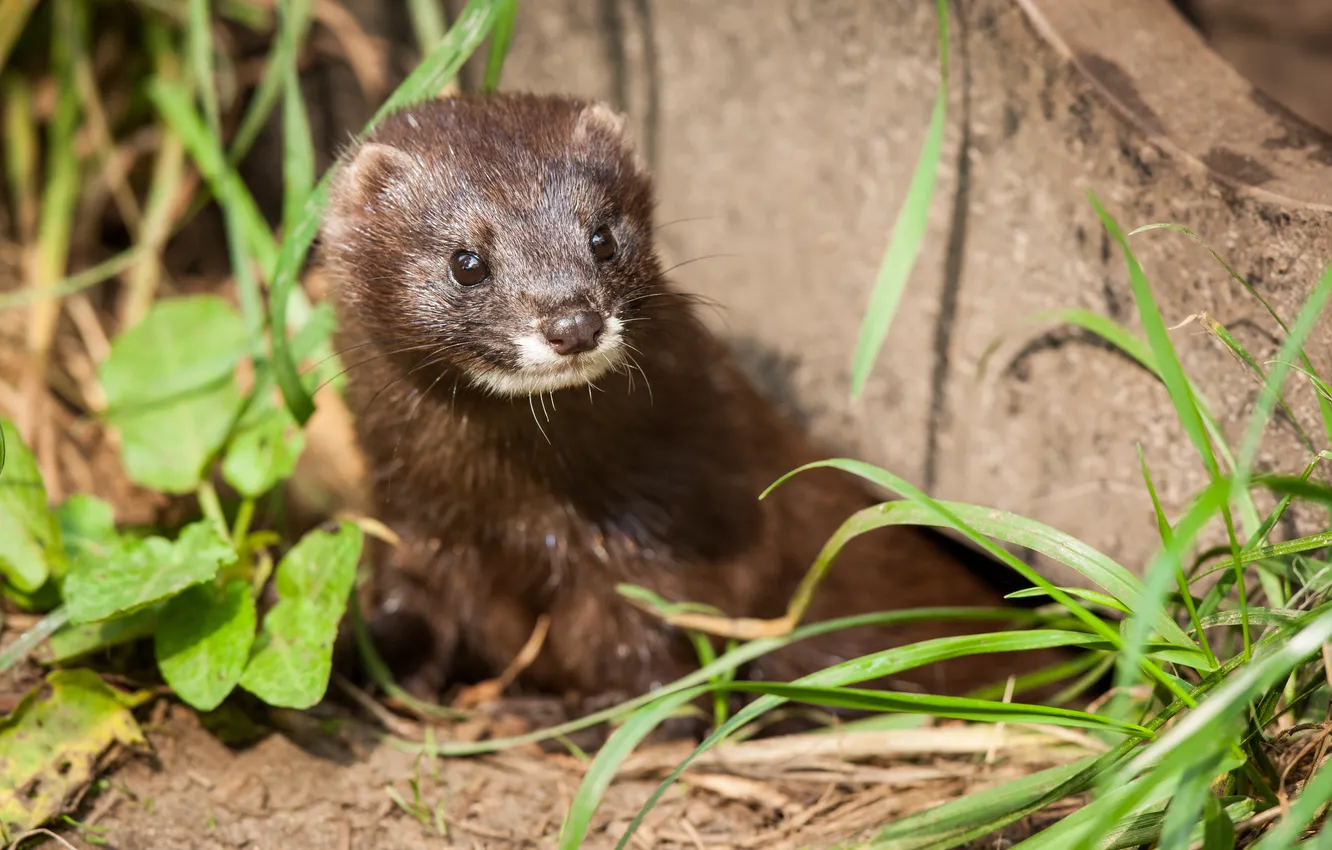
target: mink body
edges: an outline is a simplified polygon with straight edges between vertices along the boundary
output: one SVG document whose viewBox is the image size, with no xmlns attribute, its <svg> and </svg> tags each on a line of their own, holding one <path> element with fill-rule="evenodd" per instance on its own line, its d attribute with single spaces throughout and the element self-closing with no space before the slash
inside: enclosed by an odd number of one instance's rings
<svg viewBox="0 0 1332 850">
<path fill-rule="evenodd" d="M 665 280 L 653 247 L 651 181 L 616 112 L 601 104 L 532 95 L 483 95 L 434 101 L 391 116 L 365 142 L 347 153 L 335 181 L 320 248 L 333 284 L 358 440 L 369 461 L 376 512 L 403 540 L 378 563 L 364 603 L 377 642 L 399 670 L 426 691 L 499 673 L 519 652 L 542 614 L 551 619 L 544 647 L 518 681 L 531 690 L 599 699 L 642 693 L 699 667 L 687 635 L 627 602 L 615 589 L 621 582 L 645 586 L 670 601 L 708 603 L 732 616 L 778 617 L 826 541 L 848 516 L 879 501 L 851 474 L 825 469 L 802 472 L 761 500 L 764 489 L 801 464 L 827 457 L 762 397 L 696 315 L 692 300 Z M 979 554 L 927 529 L 897 525 L 869 532 L 844 548 L 814 599 L 806 621 L 889 609 L 968 605 L 1003 606 L 1002 594 L 976 574 Z M 759 659 L 743 671 L 747 678 L 789 680 L 848 658 L 924 638 L 998 629 L 999 623 L 935 621 L 831 633 Z M 978 655 L 901 673 L 876 684 L 954 694 L 1064 656 L 1029 653 Z"/>
</svg>

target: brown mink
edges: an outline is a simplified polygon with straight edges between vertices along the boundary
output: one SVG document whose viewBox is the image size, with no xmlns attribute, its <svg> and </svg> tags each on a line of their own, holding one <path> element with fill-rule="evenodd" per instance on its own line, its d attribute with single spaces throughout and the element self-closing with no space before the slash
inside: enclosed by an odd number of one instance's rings
<svg viewBox="0 0 1332 850">
<path fill-rule="evenodd" d="M 605 105 L 548 95 L 467 95 L 425 103 L 388 117 L 368 139 L 345 154 L 321 237 L 322 256 L 333 285 L 359 442 L 370 464 L 376 514 L 404 541 L 378 564 L 366 603 L 376 641 L 416 686 L 429 689 L 499 673 L 520 651 L 542 613 L 551 619 L 543 649 L 518 681 L 529 690 L 599 699 L 645 692 L 697 668 L 699 661 L 686 636 L 618 595 L 618 583 L 642 585 L 671 601 L 708 603 L 733 616 L 778 617 L 826 540 L 850 514 L 878 502 L 854 476 L 824 468 L 800 474 L 760 501 L 759 493 L 796 466 L 825 457 L 756 390 L 694 313 L 693 300 L 668 284 L 653 248 L 651 179 L 627 136 L 624 118 Z M 1006 604 L 974 567 L 1005 570 L 939 533 L 916 527 L 888 527 L 858 538 L 837 558 L 806 619 L 921 606 Z M 760 659 L 743 672 L 747 678 L 788 680 L 854 656 L 922 639 L 1003 627 L 992 623 L 924 622 L 832 633 Z M 984 654 L 907 672 L 884 685 L 955 694 L 1066 657 L 1054 653 Z"/>
</svg>

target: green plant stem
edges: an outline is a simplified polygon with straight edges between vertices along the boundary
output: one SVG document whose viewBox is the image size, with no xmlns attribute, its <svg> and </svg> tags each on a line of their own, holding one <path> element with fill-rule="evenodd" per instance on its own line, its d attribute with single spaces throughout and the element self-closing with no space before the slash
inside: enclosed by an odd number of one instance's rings
<svg viewBox="0 0 1332 850">
<path fill-rule="evenodd" d="M 54 609 L 12 643 L 0 652 L 0 673 L 4 673 L 20 661 L 26 658 L 45 640 L 69 622 L 69 617 L 66 609 L 61 606 Z"/>
<path fill-rule="evenodd" d="M 1182 562 L 1178 562 L 1175 570 L 1177 586 L 1183 603 L 1189 615 L 1198 643 L 1213 668 L 1218 667 L 1218 660 L 1203 629 L 1197 607 L 1191 594 L 1187 577 Z M 1141 469 L 1157 518 L 1163 545 L 1169 546 L 1173 538 L 1173 531 L 1166 519 L 1139 443 L 1138 450 Z"/>
<path fill-rule="evenodd" d="M 245 498 L 240 502 L 232 533 L 232 539 L 236 541 L 243 541 L 247 537 L 255 510 L 255 501 L 250 498 Z"/>
<path fill-rule="evenodd" d="M 213 522 L 223 540 L 229 543 L 233 542 L 219 498 L 215 488 L 211 481 L 206 478 L 201 481 L 196 490 L 196 494 L 201 510 L 206 518 Z"/>
</svg>

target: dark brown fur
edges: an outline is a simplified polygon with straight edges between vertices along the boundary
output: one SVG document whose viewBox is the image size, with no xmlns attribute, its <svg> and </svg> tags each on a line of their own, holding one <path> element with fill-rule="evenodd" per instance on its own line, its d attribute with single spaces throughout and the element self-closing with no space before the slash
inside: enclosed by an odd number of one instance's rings
<svg viewBox="0 0 1332 850">
<path fill-rule="evenodd" d="M 519 681 L 535 690 L 590 696 L 640 693 L 698 667 L 696 654 L 684 635 L 624 601 L 615 590 L 620 582 L 643 585 L 670 600 L 707 602 L 734 616 L 778 617 L 823 544 L 846 517 L 876 502 L 855 477 L 829 469 L 802 473 L 760 502 L 758 494 L 789 470 L 826 456 L 775 411 L 733 364 L 725 348 L 696 320 L 690 300 L 664 282 L 652 245 L 651 183 L 615 115 L 604 107 L 560 98 L 494 94 L 432 102 L 388 119 L 364 148 L 349 152 L 323 233 L 323 257 L 334 281 L 352 410 L 372 472 L 377 512 L 405 541 L 378 570 L 372 596 L 381 641 L 402 645 L 409 622 L 429 625 L 415 632 L 417 674 L 432 688 L 460 678 L 497 674 L 517 655 L 541 613 L 551 617 L 544 649 Z M 924 528 L 894 527 L 871 532 L 845 548 L 818 594 L 808 620 L 924 605 L 1003 605 L 1002 596 L 965 567 L 970 551 Z M 552 305 L 582 300 L 623 317 L 635 364 L 584 386 L 533 397 L 503 397 L 480 390 L 468 376 L 505 369 L 504 333 Z M 931 622 L 896 628 L 833 633 L 758 660 L 746 676 L 787 680 L 857 655 L 912 641 L 1000 626 Z M 996 655 L 967 658 L 901 674 L 893 684 L 949 694 L 991 682 L 1057 657 Z M 449 257 L 460 248 L 481 249 L 492 258 L 497 288 L 487 293 L 460 290 L 447 277 Z M 614 220 L 622 253 L 615 264 L 597 268 L 584 258 L 585 229 L 598 220 Z"/>
</svg>

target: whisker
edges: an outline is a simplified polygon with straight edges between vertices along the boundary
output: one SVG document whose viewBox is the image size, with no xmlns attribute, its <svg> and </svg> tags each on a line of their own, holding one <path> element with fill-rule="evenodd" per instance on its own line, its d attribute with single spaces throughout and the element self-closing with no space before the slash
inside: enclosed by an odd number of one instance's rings
<svg viewBox="0 0 1332 850">
<path fill-rule="evenodd" d="M 685 223 L 699 221 L 705 221 L 718 220 L 720 216 L 699 216 L 697 217 L 690 217 L 677 219 L 657 225 L 652 228 L 654 232 L 661 229 L 681 223 Z"/>
<path fill-rule="evenodd" d="M 646 373 L 633 355 L 627 356 L 633 365 L 639 371 L 643 378 L 648 391 L 651 406 L 655 406 L 655 400 L 650 381 Z"/>
<path fill-rule="evenodd" d="M 528 392 L 529 406 L 534 423 L 537 425 L 538 429 L 549 445 L 550 443 L 549 437 L 546 434 L 535 412 L 535 408 L 532 401 L 532 394 Z"/>
</svg>

